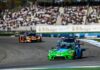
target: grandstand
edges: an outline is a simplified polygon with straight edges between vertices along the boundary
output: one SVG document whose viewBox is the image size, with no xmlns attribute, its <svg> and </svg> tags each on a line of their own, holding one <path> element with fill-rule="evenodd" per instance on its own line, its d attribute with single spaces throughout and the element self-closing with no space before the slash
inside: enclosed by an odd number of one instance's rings
<svg viewBox="0 0 100 70">
<path fill-rule="evenodd" d="M 7 31 L 24 30 L 31 30 L 35 29 L 35 26 L 38 25 L 81 25 L 100 24 L 100 6 L 98 5 L 100 2 L 100 0 L 90 0 L 90 2 L 87 1 L 89 0 L 38 0 L 34 3 L 36 4 L 30 4 L 29 6 L 25 6 L 20 9 L 20 10 L 13 12 L 7 9 L 1 12 L 2 16 L 3 15 L 0 19 L 0 30 L 3 31 Z M 78 4 L 80 5 L 77 5 Z"/>
</svg>

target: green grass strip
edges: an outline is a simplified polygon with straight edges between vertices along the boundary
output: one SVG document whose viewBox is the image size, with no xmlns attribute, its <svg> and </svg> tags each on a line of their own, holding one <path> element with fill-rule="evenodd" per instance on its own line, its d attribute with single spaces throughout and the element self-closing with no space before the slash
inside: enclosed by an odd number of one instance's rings
<svg viewBox="0 0 100 70">
<path fill-rule="evenodd" d="M 99 66 L 98 68 L 56 68 L 46 69 L 42 69 L 45 70 L 100 70 Z"/>
<path fill-rule="evenodd" d="M 99 42 L 100 42 L 100 39 L 92 39 Z"/>
</svg>

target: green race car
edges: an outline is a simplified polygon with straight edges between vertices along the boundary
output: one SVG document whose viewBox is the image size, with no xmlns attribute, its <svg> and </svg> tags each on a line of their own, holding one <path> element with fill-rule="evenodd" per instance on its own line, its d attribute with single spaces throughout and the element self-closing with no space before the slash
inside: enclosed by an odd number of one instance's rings
<svg viewBox="0 0 100 70">
<path fill-rule="evenodd" d="M 75 41 L 77 39 L 70 37 L 72 38 L 68 37 L 70 38 L 64 38 L 63 40 L 59 40 L 57 43 L 57 47 L 55 50 L 54 48 L 50 50 L 49 49 L 48 58 L 49 60 L 53 60 L 57 57 L 64 57 L 66 60 L 69 59 L 82 58 L 83 54 L 83 51 L 85 51 L 85 49 L 81 48 L 80 43 Z"/>
<path fill-rule="evenodd" d="M 74 59 L 75 57 L 75 50 L 63 48 L 59 48 L 61 49 L 53 49 L 49 51 L 48 58 L 49 60 L 53 60 L 57 57 L 63 57 L 67 60 L 68 59 Z"/>
</svg>

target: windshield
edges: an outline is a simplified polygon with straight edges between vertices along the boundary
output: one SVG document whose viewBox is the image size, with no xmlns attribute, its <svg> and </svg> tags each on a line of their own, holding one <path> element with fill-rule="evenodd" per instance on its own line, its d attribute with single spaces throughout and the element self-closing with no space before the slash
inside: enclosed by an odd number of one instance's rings
<svg viewBox="0 0 100 70">
<path fill-rule="evenodd" d="M 26 35 L 28 36 L 36 36 L 36 34 L 31 34 L 33 33 Z"/>
<path fill-rule="evenodd" d="M 65 39 L 62 41 L 70 43 L 75 42 L 75 39 L 71 38 L 73 39 Z"/>
</svg>

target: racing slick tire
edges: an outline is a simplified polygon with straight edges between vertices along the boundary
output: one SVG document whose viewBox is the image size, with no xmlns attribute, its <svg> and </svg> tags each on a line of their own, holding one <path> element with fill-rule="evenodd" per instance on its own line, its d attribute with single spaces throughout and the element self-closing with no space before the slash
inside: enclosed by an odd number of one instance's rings
<svg viewBox="0 0 100 70">
<path fill-rule="evenodd" d="M 81 54 L 80 57 L 77 58 L 81 59 L 83 55 L 83 54 L 82 50 L 80 53 Z"/>
<path fill-rule="evenodd" d="M 81 59 L 83 55 L 83 53 L 81 49 L 77 49 L 79 50 L 76 50 L 76 57 L 77 59 Z"/>
<path fill-rule="evenodd" d="M 25 42 L 23 38 L 22 40 L 22 37 L 20 37 L 18 38 L 19 42 L 20 43 L 24 43 Z"/>
</svg>

